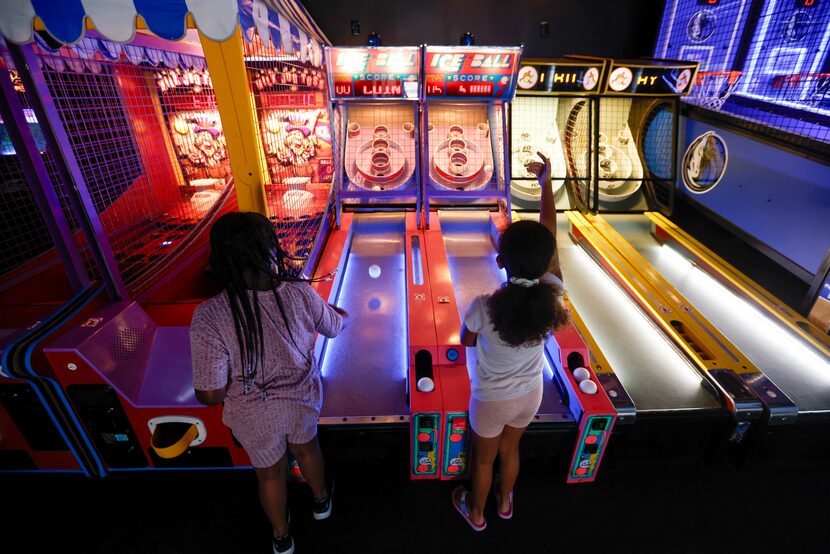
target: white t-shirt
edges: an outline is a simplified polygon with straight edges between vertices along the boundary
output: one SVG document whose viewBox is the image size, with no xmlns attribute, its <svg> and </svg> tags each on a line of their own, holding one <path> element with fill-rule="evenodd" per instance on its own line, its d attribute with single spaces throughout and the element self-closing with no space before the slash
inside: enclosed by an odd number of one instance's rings
<svg viewBox="0 0 830 554">
<path fill-rule="evenodd" d="M 468 330 L 478 334 L 475 350 L 475 356 L 471 356 L 468 348 L 468 371 L 470 378 L 472 396 L 478 400 L 506 400 L 519 397 L 532 391 L 542 384 L 542 376 L 544 365 L 544 341 L 514 347 L 502 341 L 499 337 L 488 314 L 487 304 L 491 294 L 484 294 L 474 298 L 464 317 L 464 322 Z M 539 280 L 561 287 L 563 283 L 556 276 L 547 273 Z"/>
</svg>

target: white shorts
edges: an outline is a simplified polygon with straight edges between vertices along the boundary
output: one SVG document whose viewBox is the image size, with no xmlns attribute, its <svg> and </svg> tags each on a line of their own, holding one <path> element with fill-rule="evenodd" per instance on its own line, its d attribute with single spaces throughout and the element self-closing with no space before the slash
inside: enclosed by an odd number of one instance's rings
<svg viewBox="0 0 830 554">
<path fill-rule="evenodd" d="M 531 422 L 537 413 L 541 403 L 544 387 L 540 384 L 537 388 L 521 396 L 506 400 L 479 400 L 474 398 L 470 399 L 469 414 L 470 422 L 474 432 L 479 436 L 486 438 L 494 438 L 501 434 L 505 426 L 516 428 L 524 428 Z"/>
</svg>

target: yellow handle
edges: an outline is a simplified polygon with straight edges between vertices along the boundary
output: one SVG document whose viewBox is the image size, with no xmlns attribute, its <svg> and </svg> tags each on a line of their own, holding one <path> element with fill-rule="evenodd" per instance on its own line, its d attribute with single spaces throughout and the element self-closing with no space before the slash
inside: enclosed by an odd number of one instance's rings
<svg viewBox="0 0 830 554">
<path fill-rule="evenodd" d="M 163 439 L 165 434 L 164 427 L 169 424 L 162 423 L 157 425 L 153 432 L 151 443 L 153 449 L 159 457 L 166 459 L 171 459 L 179 456 L 185 452 L 193 441 L 198 437 L 199 432 L 197 426 L 194 424 L 189 425 L 187 429 L 179 439 L 174 444 L 163 446 L 159 444 Z"/>
</svg>

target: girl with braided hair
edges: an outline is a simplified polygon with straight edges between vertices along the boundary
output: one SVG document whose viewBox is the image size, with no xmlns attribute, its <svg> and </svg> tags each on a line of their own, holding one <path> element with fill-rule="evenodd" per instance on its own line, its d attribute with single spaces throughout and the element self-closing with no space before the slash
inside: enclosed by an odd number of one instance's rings
<svg viewBox="0 0 830 554">
<path fill-rule="evenodd" d="M 459 486 L 452 493 L 453 506 L 474 530 L 483 531 L 486 527 L 483 510 L 493 479 L 493 466 L 497 456 L 499 460 L 499 474 L 495 484 L 497 514 L 503 519 L 511 519 L 513 512 L 513 488 L 519 473 L 519 442 L 526 428 L 536 414 L 541 403 L 543 391 L 544 343 L 549 335 L 567 324 L 569 319 L 562 301 L 563 287 L 556 249 L 556 214 L 552 189 L 550 161 L 541 153 L 537 153 L 542 162 L 533 161 L 526 165 L 529 172 L 536 174 L 542 190 L 539 221 L 517 221 L 507 226 L 500 239 L 496 261 L 507 273 L 508 281 L 494 292 L 477 296 L 472 302 L 465 315 L 461 333 L 461 344 L 476 348 L 475 367 L 468 367 L 471 384 L 469 415 L 473 438 L 471 461 L 471 491 Z"/>
<path fill-rule="evenodd" d="M 317 424 L 322 401 L 321 377 L 314 350 L 317 333 L 334 338 L 343 327 L 347 316 L 346 312 L 327 303 L 287 264 L 272 223 L 264 216 L 254 213 L 228 213 L 217 220 L 210 232 L 210 264 L 222 288 L 220 294 L 202 303 L 195 311 L 190 332 L 195 393 L 198 400 L 208 406 L 224 402 L 223 420 L 248 453 L 257 475 L 260 503 L 273 528 L 273 549 L 275 553 L 294 553 L 294 543 L 288 528 L 286 500 L 286 449 L 295 457 L 314 495 L 314 519 L 326 519 L 331 513 L 332 484 L 326 482 L 324 460 L 317 439 Z"/>
</svg>

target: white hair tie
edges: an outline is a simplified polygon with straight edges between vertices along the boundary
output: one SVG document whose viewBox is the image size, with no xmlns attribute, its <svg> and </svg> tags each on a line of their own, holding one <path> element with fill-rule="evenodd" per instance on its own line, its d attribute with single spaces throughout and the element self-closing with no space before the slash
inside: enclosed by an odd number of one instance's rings
<svg viewBox="0 0 830 554">
<path fill-rule="evenodd" d="M 528 279 L 516 277 L 511 277 L 509 280 L 510 283 L 523 287 L 528 288 L 539 284 L 539 279 Z"/>
</svg>

